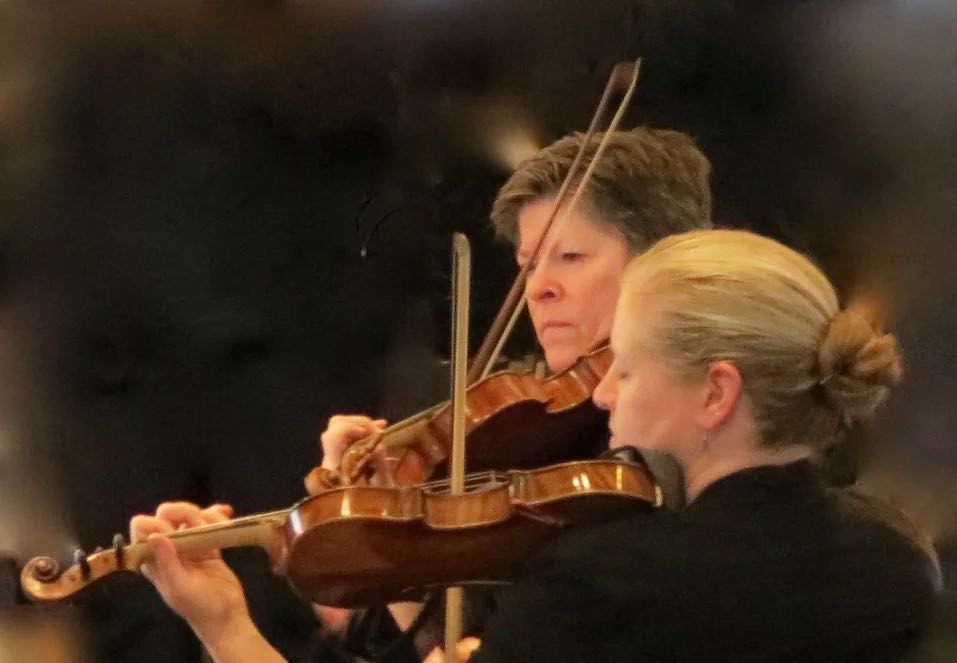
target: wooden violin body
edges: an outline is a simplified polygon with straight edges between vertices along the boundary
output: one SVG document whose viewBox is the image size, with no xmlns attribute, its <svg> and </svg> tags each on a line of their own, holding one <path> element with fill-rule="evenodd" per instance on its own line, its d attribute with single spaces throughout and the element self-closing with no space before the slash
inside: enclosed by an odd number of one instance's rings
<svg viewBox="0 0 957 663">
<path fill-rule="evenodd" d="M 306 499 L 290 509 L 174 533 L 169 536 L 182 551 L 257 544 L 269 552 L 275 571 L 286 577 L 302 597 L 321 604 L 349 607 L 416 598 L 430 588 L 460 584 L 509 582 L 518 578 L 530 555 L 567 528 L 633 514 L 660 505 L 662 493 L 642 464 L 610 460 L 596 460 L 561 464 L 532 471 L 487 472 L 468 476 L 466 493 L 452 496 L 444 482 L 390 488 L 358 485 L 333 489 Z M 136 571 L 150 556 L 147 544 L 137 543 L 89 555 L 61 574 L 51 558 L 34 558 L 23 569 L 20 582 L 26 596 L 35 601 L 63 600 L 99 579 L 118 571 Z"/>
<path fill-rule="evenodd" d="M 592 393 L 612 363 L 612 352 L 605 347 L 583 357 L 570 369 L 543 380 L 530 371 L 522 373 L 501 372 L 491 375 L 470 388 L 467 401 L 466 422 L 468 465 L 470 471 L 504 468 L 528 469 L 562 461 L 578 456 L 577 449 L 583 441 L 592 442 L 596 426 L 601 431 L 607 431 L 607 413 L 596 408 L 591 400 Z M 452 427 L 449 416 L 444 414 L 431 421 L 431 429 L 442 435 Z"/>
<path fill-rule="evenodd" d="M 607 414 L 591 403 L 591 394 L 610 366 L 613 354 L 606 345 L 583 357 L 569 369 L 545 379 L 536 376 L 532 370 L 520 372 L 505 371 L 492 374 L 469 387 L 466 399 L 465 423 L 467 442 L 467 467 L 470 472 L 507 468 L 526 469 L 591 456 L 594 439 L 607 431 Z M 343 458 L 341 475 L 347 485 L 366 479 L 384 485 L 416 485 L 434 476 L 446 476 L 451 436 L 451 407 L 444 403 L 388 428 L 381 436 L 360 441 L 348 449 Z M 373 450 L 379 447 L 385 449 L 391 476 L 384 480 L 374 476 L 375 467 L 369 461 Z"/>
</svg>

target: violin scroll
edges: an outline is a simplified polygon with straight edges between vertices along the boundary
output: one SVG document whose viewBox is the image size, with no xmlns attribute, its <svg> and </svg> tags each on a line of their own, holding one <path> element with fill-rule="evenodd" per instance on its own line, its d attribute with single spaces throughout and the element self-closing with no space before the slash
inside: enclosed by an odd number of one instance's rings
<svg viewBox="0 0 957 663">
<path fill-rule="evenodd" d="M 99 579 L 114 572 L 134 569 L 130 562 L 135 560 L 137 566 L 145 557 L 146 547 L 140 544 L 132 546 L 124 546 L 122 535 L 116 534 L 113 548 L 86 555 L 80 548 L 74 552 L 74 564 L 62 572 L 58 562 L 50 557 L 37 557 L 29 561 L 21 572 L 21 588 L 30 600 L 38 602 L 54 602 L 67 599 Z"/>
<path fill-rule="evenodd" d="M 32 577 L 38 581 L 44 583 L 53 581 L 60 576 L 61 572 L 58 562 L 52 558 L 43 556 L 36 558 L 30 561 L 24 571 L 24 576 Z"/>
</svg>

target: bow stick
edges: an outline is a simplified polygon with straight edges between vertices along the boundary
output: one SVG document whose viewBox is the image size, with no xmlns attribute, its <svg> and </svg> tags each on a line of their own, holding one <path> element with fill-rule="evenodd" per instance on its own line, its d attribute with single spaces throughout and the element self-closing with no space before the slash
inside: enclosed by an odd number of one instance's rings
<svg viewBox="0 0 957 663">
<path fill-rule="evenodd" d="M 520 270 L 505 300 L 474 358 L 469 370 L 468 381 L 470 385 L 488 375 L 525 305 L 524 290 L 531 267 L 545 250 L 551 248 L 553 239 L 546 244 L 546 238 L 557 236 L 559 230 L 565 223 L 579 201 L 614 132 L 618 127 L 636 89 L 641 66 L 641 58 L 633 62 L 623 62 L 615 65 L 580 147 L 555 197 L 555 205 L 529 258 Z M 564 205 L 571 184 L 578 175 L 584 155 L 601 120 L 605 115 L 612 93 L 624 90 L 623 96 L 614 116 L 596 150 L 569 203 Z M 560 209 L 563 214 L 555 221 Z"/>
</svg>

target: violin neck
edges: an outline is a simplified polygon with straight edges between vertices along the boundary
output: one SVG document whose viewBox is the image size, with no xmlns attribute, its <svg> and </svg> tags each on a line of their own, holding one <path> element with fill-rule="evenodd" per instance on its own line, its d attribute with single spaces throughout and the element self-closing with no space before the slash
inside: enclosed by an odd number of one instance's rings
<svg viewBox="0 0 957 663">
<path fill-rule="evenodd" d="M 224 522 L 176 531 L 167 535 L 179 552 L 200 552 L 228 548 L 258 546 L 266 550 L 271 556 L 281 543 L 279 539 L 281 526 L 288 515 L 288 509 L 236 519 Z M 125 548 L 126 568 L 138 569 L 140 564 L 152 560 L 152 551 L 146 543 L 134 543 Z"/>
<path fill-rule="evenodd" d="M 447 403 L 441 403 L 395 423 L 383 430 L 382 445 L 386 448 L 403 448 L 408 446 L 420 436 L 427 427 L 433 414 L 441 410 Z"/>
</svg>

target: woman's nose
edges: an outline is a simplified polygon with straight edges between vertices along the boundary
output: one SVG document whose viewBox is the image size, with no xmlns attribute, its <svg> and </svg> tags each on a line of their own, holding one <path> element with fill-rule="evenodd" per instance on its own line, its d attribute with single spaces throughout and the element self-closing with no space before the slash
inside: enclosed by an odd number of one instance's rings
<svg viewBox="0 0 957 663">
<path fill-rule="evenodd" d="M 564 292 L 560 282 L 551 274 L 545 265 L 540 265 L 529 275 L 526 287 L 526 292 L 529 299 L 536 301 L 546 301 L 558 299 L 562 297 Z"/>
<path fill-rule="evenodd" d="M 593 392 L 592 400 L 599 409 L 608 410 L 610 411 L 614 406 L 617 389 L 617 379 L 614 375 L 612 370 L 609 370 L 603 377 Z"/>
</svg>

